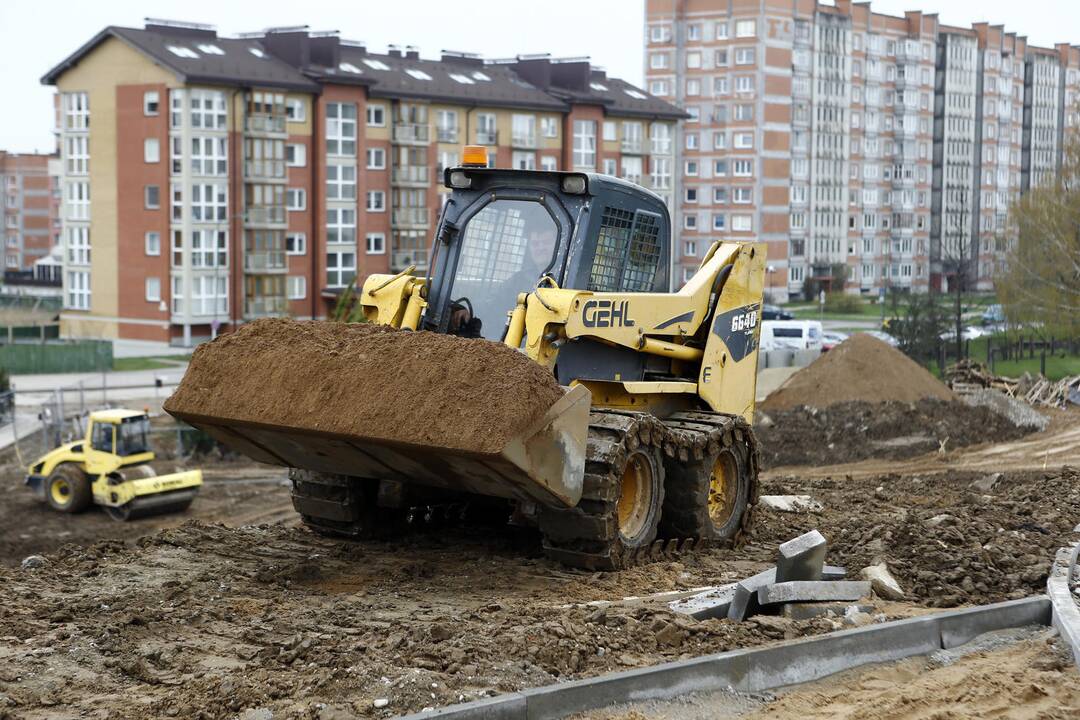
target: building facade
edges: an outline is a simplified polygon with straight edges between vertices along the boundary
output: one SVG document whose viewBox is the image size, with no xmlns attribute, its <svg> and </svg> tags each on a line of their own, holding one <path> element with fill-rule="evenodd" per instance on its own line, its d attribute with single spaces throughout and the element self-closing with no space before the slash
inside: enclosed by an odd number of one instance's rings
<svg viewBox="0 0 1080 720">
<path fill-rule="evenodd" d="M 690 116 L 676 141 L 675 216 L 682 233 L 680 274 L 688 278 L 713 238 L 759 238 L 769 243 L 768 294 L 777 301 L 827 290 L 874 294 L 890 288 L 919 292 L 945 287 L 961 271 L 976 289 L 991 290 L 1014 238 L 1007 219 L 1008 206 L 1023 192 L 1054 176 L 1060 166 L 1064 135 L 1076 126 L 1075 96 L 1080 86 L 1080 50 L 1067 44 L 1040 49 L 1001 27 L 979 22 L 965 29 L 939 23 L 937 16 L 914 11 L 896 17 L 872 12 L 870 4 L 838 0 L 829 6 L 812 0 L 647 0 L 645 12 L 645 74 L 648 91 L 683 107 Z"/>
<path fill-rule="evenodd" d="M 463 144 L 486 145 L 491 162 L 505 168 L 603 171 L 655 188 L 671 202 L 676 129 L 683 111 L 591 66 L 587 59 L 556 60 L 542 55 L 488 61 L 467 53 L 444 52 L 439 60 L 423 59 L 413 47 L 378 54 L 335 35 L 290 27 L 226 39 L 207 26 L 150 21 L 141 29 L 108 27 L 42 78 L 58 90 L 58 138 L 63 169 L 64 308 L 61 328 L 65 335 L 135 339 L 186 345 L 263 316 L 325 317 L 344 288 L 372 273 L 427 268 L 432 237 L 446 191 L 442 186 L 443 169 L 458 164 Z"/>
<path fill-rule="evenodd" d="M 4 271 L 6 283 L 17 284 L 30 281 L 43 286 L 59 280 L 59 268 L 53 261 L 61 240 L 59 181 L 59 169 L 56 157 L 42 154 L 13 154 L 0 151 L 0 212 L 4 241 Z"/>
</svg>

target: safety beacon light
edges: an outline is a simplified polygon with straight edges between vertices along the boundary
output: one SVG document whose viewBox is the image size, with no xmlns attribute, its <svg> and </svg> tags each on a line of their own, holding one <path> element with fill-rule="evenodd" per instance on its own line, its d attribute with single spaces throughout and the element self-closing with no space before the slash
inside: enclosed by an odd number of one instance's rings
<svg viewBox="0 0 1080 720">
<path fill-rule="evenodd" d="M 487 167 L 487 149 L 485 146 L 473 145 L 467 145 L 464 147 L 462 167 Z"/>
</svg>

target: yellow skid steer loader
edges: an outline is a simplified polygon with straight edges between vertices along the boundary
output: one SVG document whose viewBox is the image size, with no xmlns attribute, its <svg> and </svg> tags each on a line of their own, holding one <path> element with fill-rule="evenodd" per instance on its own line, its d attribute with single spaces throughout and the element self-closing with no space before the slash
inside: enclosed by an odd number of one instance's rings
<svg viewBox="0 0 1080 720">
<path fill-rule="evenodd" d="M 125 521 L 148 516 L 183 511 L 190 505 L 202 484 L 201 470 L 194 470 L 158 476 L 149 464 L 155 457 L 149 443 L 150 422 L 146 413 L 132 410 L 115 409 L 92 412 L 89 416 L 85 438 L 58 447 L 41 457 L 29 468 L 26 483 L 37 496 L 61 512 L 78 513 L 97 503 L 114 519 Z"/>
<path fill-rule="evenodd" d="M 480 453 L 415 441 L 388 440 L 378 427 L 351 435 L 327 431 L 317 417 L 284 426 L 239 406 L 256 404 L 240 396 L 225 415 L 204 415 L 183 406 L 177 393 L 165 409 L 256 460 L 292 467 L 293 503 L 307 525 L 322 533 L 349 536 L 383 535 L 441 491 L 506 498 L 514 504 L 515 518 L 531 518 L 539 527 L 547 555 L 572 566 L 608 570 L 705 544 L 734 543 L 748 527 L 757 491 L 758 452 L 750 425 L 754 408 L 759 322 L 766 254 L 764 243 L 714 241 L 696 272 L 679 291 L 671 292 L 672 229 L 667 208 L 660 196 L 629 182 L 593 173 L 504 170 L 484 167 L 484 150 L 469 147 L 464 166 L 446 169 L 443 182 L 451 189 L 435 233 L 427 277 L 415 275 L 411 267 L 397 274 L 369 276 L 357 294 L 366 321 L 404 329 L 451 334 L 516 348 L 552 373 L 566 394 L 498 452 Z M 304 375 L 306 368 L 268 368 L 253 359 L 249 366 L 264 393 L 274 393 L 275 378 Z M 214 392 L 213 363 L 192 363 L 183 382 L 203 393 Z M 401 403 L 409 403 L 409 368 L 401 368 Z M 208 357 L 217 351 L 212 342 L 198 350 Z M 362 384 L 362 378 L 341 377 L 341 384 Z"/>
</svg>

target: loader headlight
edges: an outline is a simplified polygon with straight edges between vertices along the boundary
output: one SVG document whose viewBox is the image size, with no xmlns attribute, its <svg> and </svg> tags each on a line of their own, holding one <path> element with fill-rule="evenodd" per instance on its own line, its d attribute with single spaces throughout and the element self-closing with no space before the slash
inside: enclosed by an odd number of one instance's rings
<svg viewBox="0 0 1080 720">
<path fill-rule="evenodd" d="M 562 178 L 562 191 L 568 194 L 585 194 L 587 187 L 587 181 L 585 175 L 573 175 Z"/>
<path fill-rule="evenodd" d="M 472 178 L 468 176 L 465 172 L 460 170 L 450 172 L 450 186 L 453 188 L 457 188 L 466 189 L 471 187 L 472 183 Z"/>
</svg>

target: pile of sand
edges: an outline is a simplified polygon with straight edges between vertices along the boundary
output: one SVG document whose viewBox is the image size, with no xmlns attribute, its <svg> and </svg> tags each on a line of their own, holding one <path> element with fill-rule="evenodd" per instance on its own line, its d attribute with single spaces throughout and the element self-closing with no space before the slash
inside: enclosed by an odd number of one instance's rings
<svg viewBox="0 0 1080 720">
<path fill-rule="evenodd" d="M 792 408 L 800 405 L 821 408 L 840 402 L 851 401 L 878 402 L 893 401 L 912 403 L 925 398 L 952 400 L 957 399 L 950 390 L 927 371 L 900 351 L 867 334 L 855 334 L 808 366 L 794 374 L 759 406 L 764 410 L 771 411 Z"/>
<path fill-rule="evenodd" d="M 499 452 L 508 440 L 536 420 L 564 394 L 553 375 L 523 354 L 500 343 L 425 332 L 409 332 L 378 325 L 262 319 L 198 347 L 180 385 L 164 406 L 168 412 L 230 419 L 486 453 Z"/>
</svg>

